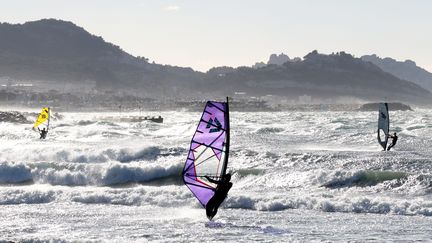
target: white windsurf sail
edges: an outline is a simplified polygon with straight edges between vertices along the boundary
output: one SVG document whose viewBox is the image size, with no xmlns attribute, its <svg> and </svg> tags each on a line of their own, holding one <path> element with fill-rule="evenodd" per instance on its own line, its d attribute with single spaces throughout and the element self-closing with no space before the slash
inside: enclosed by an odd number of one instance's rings
<svg viewBox="0 0 432 243">
<path fill-rule="evenodd" d="M 388 141 L 389 129 L 389 119 L 388 104 L 386 103 L 380 103 L 379 106 L 378 121 L 378 125 L 377 136 L 379 144 L 383 147 L 384 151 L 386 149 Z"/>
</svg>

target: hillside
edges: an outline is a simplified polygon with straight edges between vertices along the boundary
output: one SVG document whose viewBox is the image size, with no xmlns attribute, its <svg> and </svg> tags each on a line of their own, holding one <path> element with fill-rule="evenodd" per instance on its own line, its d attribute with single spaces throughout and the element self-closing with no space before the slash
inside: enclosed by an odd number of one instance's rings
<svg viewBox="0 0 432 243">
<path fill-rule="evenodd" d="M 118 46 L 105 42 L 103 38 L 92 35 L 83 29 L 70 22 L 51 19 L 46 19 L 38 21 L 30 22 L 23 24 L 10 24 L 4 23 L 0 24 L 0 72 L 0 76 L 8 76 L 14 79 L 33 80 L 54 80 L 59 82 L 78 83 L 90 80 L 96 81 L 98 89 L 120 88 L 125 89 L 157 89 L 161 82 L 169 83 L 173 80 L 184 81 L 198 78 L 196 74 L 192 69 L 160 65 L 147 62 L 147 59 L 135 57 L 125 52 Z"/>
<path fill-rule="evenodd" d="M 257 95 L 266 93 L 276 95 L 286 95 L 296 97 L 302 95 L 306 95 L 316 98 L 331 100 L 340 97 L 353 97 L 365 100 L 371 100 L 378 101 L 383 99 L 405 101 L 424 102 L 431 99 L 431 93 L 416 84 L 402 80 L 382 70 L 374 64 L 362 60 L 344 52 L 329 55 L 319 54 L 316 50 L 305 56 L 303 60 L 292 62 L 288 61 L 282 65 L 269 65 L 259 68 L 240 67 L 223 75 L 215 75 L 213 72 L 213 78 L 224 84 L 223 86 L 240 91 L 251 93 Z"/>
<path fill-rule="evenodd" d="M 390 73 L 399 78 L 413 82 L 431 91 L 432 91 L 432 74 L 424 69 L 416 65 L 416 63 L 410 60 L 400 61 L 387 57 L 388 58 L 381 58 L 374 54 L 375 55 L 367 55 L 360 57 L 365 61 L 371 62 L 379 67 L 386 72 Z"/>
<path fill-rule="evenodd" d="M 195 71 L 191 68 L 187 68 L 149 63 L 146 58 L 133 56 L 115 45 L 104 41 L 102 37 L 94 36 L 82 28 L 70 22 L 52 19 L 46 19 L 22 24 L 0 23 L 0 82 L 3 76 L 10 80 L 22 80 L 26 81 L 45 80 L 63 85 L 78 86 L 84 83 L 95 82 L 95 90 L 102 91 L 128 92 L 140 97 L 167 98 L 208 98 L 224 96 L 232 96 L 237 92 L 246 93 L 246 97 L 271 95 L 284 97 L 295 102 L 300 96 L 310 96 L 313 101 L 322 99 L 326 102 L 331 102 L 346 98 L 375 101 L 382 99 L 423 103 L 430 103 L 432 96 L 430 92 L 413 83 L 400 79 L 382 70 L 370 62 L 366 62 L 343 52 L 329 55 L 320 54 L 316 51 L 310 53 L 302 59 L 298 58 L 290 59 L 285 55 L 272 55 L 268 63 L 253 68 L 245 67 L 215 67 L 204 73 Z"/>
</svg>

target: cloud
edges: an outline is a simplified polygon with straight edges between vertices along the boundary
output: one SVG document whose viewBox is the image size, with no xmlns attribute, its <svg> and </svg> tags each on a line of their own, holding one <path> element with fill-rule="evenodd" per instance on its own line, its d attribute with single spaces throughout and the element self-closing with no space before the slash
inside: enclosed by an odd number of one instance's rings
<svg viewBox="0 0 432 243">
<path fill-rule="evenodd" d="M 180 10 L 180 7 L 175 5 L 171 5 L 166 7 L 165 6 L 165 11 L 176 12 Z"/>
</svg>

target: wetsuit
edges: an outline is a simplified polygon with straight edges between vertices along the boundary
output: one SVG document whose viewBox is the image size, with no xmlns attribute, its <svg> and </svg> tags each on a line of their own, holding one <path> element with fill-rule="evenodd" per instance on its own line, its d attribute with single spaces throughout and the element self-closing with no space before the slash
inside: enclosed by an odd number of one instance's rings
<svg viewBox="0 0 432 243">
<path fill-rule="evenodd" d="M 40 139 L 45 139 L 48 131 L 46 129 L 45 131 L 45 127 L 43 130 L 39 130 L 40 132 Z"/>
<path fill-rule="evenodd" d="M 214 180 L 206 176 L 206 177 L 210 182 L 218 185 L 216 188 L 214 196 L 210 199 L 206 205 L 206 214 L 210 221 L 217 213 L 217 211 L 222 202 L 224 201 L 227 196 L 228 192 L 231 188 L 233 184 L 229 180 Z"/>
<path fill-rule="evenodd" d="M 398 136 L 396 135 L 392 136 L 390 136 L 392 139 L 392 143 L 388 146 L 387 151 L 388 151 L 393 147 L 395 146 L 398 139 Z"/>
</svg>

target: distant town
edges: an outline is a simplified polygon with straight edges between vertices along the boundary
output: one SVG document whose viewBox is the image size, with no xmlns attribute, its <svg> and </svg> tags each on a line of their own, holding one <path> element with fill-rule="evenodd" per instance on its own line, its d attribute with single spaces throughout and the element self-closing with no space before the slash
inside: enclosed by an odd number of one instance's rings
<svg viewBox="0 0 432 243">
<path fill-rule="evenodd" d="M 161 97 L 157 98 L 141 97 L 137 95 L 132 95 L 123 91 L 99 91 L 89 84 L 78 89 L 75 84 L 73 91 L 66 87 L 56 86 L 51 82 L 34 82 L 14 80 L 7 77 L 0 77 L 0 101 L 2 106 L 38 108 L 42 106 L 49 106 L 59 111 L 85 111 L 89 110 L 93 111 L 97 110 L 104 111 L 150 111 L 173 110 L 183 109 L 188 110 L 200 110 L 206 101 L 204 99 L 190 98 L 181 98 Z M 315 100 L 310 95 L 300 95 L 295 99 L 289 99 L 272 95 L 258 96 L 250 96 L 245 92 L 237 91 L 230 97 L 233 110 L 250 111 L 271 111 L 299 109 L 325 110 L 330 109 L 351 110 L 358 106 L 362 102 L 352 99 L 341 100 L 338 102 L 330 99 L 326 102 L 321 99 Z M 219 99 L 224 99 L 224 97 L 219 97 Z"/>
</svg>

